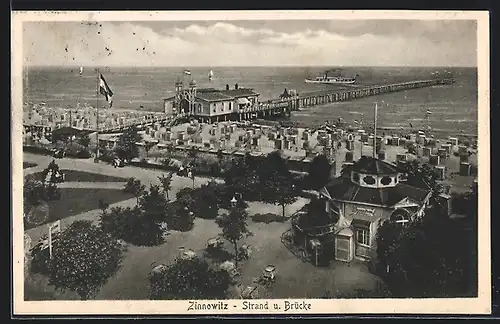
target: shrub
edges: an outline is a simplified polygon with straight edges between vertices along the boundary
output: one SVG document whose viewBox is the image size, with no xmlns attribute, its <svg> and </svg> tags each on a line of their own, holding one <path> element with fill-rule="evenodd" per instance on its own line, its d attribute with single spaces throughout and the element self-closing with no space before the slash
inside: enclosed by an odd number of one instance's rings
<svg viewBox="0 0 500 324">
<path fill-rule="evenodd" d="M 160 226 L 148 218 L 143 216 L 143 214 L 138 207 L 129 208 L 114 207 L 108 212 L 104 211 L 101 215 L 101 227 L 116 238 L 138 246 L 153 246 L 163 243 L 163 232 Z"/>
<path fill-rule="evenodd" d="M 186 232 L 191 230 L 194 226 L 194 219 L 195 217 L 194 212 L 191 211 L 188 204 L 184 198 L 182 198 L 173 202 L 169 204 L 168 209 L 167 225 L 169 229 L 182 232 Z"/>
<path fill-rule="evenodd" d="M 253 222 L 260 223 L 264 223 L 268 224 L 274 222 L 283 222 L 283 217 L 272 213 L 268 213 L 262 214 L 259 213 L 254 215 L 251 218 Z"/>
</svg>

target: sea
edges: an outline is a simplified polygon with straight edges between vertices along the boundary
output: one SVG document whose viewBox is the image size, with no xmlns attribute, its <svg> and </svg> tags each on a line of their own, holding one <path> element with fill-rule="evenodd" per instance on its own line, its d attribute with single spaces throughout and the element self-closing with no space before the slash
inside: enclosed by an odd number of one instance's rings
<svg viewBox="0 0 500 324">
<path fill-rule="evenodd" d="M 193 79 L 197 82 L 198 88 L 211 88 L 224 89 L 227 85 L 232 89 L 237 83 L 240 88 L 252 88 L 260 94 L 260 100 L 264 101 L 277 98 L 286 90 L 293 89 L 301 93 L 344 88 L 348 86 L 306 84 L 304 79 L 308 77 L 316 77 L 332 67 L 199 67 L 190 69 L 191 75 L 184 74 L 185 67 L 84 67 L 83 75 L 79 76 L 79 66 L 71 67 L 28 67 L 24 69 L 23 98 L 25 103 L 44 103 L 49 107 L 71 108 L 96 105 L 97 97 L 104 106 L 104 98 L 97 94 L 98 71 L 102 73 L 114 94 L 112 109 L 133 109 L 149 111 L 163 111 L 163 99 L 174 95 L 174 84 L 178 79 L 186 83 Z M 409 90 L 302 109 L 292 113 L 289 119 L 301 124 L 313 126 L 342 118 L 346 123 L 368 124 L 373 123 L 375 101 L 378 107 L 378 126 L 388 128 L 413 127 L 451 133 L 477 134 L 478 102 L 477 68 L 409 67 L 342 67 L 342 74 L 346 76 L 357 76 L 357 82 L 353 87 L 400 82 L 421 79 L 429 79 L 434 72 L 444 73 L 445 69 L 451 73 L 456 80 L 455 84 Z M 213 69 L 214 78 L 209 81 L 208 72 Z"/>
</svg>

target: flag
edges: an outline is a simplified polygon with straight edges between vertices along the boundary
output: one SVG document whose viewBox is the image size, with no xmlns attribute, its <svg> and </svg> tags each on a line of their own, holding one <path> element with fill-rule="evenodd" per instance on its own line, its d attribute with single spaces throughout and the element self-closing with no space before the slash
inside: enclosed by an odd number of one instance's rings
<svg viewBox="0 0 500 324">
<path fill-rule="evenodd" d="M 112 91 L 105 80 L 102 74 L 100 74 L 99 85 L 99 91 L 106 99 L 110 106 L 110 108 L 112 107 L 112 103 L 113 93 Z"/>
<path fill-rule="evenodd" d="M 187 70 L 184 70 L 184 74 L 189 75 L 191 75 L 191 71 Z"/>
</svg>

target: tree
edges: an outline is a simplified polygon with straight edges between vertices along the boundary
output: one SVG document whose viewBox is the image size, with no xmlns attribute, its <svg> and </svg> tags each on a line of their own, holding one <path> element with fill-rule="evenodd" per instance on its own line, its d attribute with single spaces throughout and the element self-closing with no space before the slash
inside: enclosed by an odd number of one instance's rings
<svg viewBox="0 0 500 324">
<path fill-rule="evenodd" d="M 150 278 L 150 298 L 156 300 L 173 299 L 178 300 L 223 299 L 227 298 L 227 294 L 230 284 L 230 278 L 227 271 L 211 269 L 207 262 L 194 257 L 193 259 L 178 259 L 160 272 L 152 275 Z"/>
<path fill-rule="evenodd" d="M 148 141 L 147 142 L 146 140 L 145 145 L 146 158 L 148 158 L 149 151 L 157 144 L 156 142 Z"/>
<path fill-rule="evenodd" d="M 78 139 L 78 143 L 86 149 L 88 149 L 88 148 L 90 144 L 90 139 L 88 135 L 83 135 L 85 136 L 82 136 Z"/>
<path fill-rule="evenodd" d="M 207 184 L 202 185 L 201 187 L 196 189 L 192 191 L 193 197 L 192 209 L 196 217 L 208 219 L 215 219 L 218 214 L 218 202 L 216 190 L 216 183 L 212 181 Z"/>
<path fill-rule="evenodd" d="M 124 131 L 120 136 L 116 145 L 115 152 L 119 158 L 125 161 L 129 161 L 139 156 L 139 151 L 136 143 L 142 141 L 142 136 L 138 132 L 136 126 L 131 126 Z"/>
<path fill-rule="evenodd" d="M 439 183 L 438 179 L 438 175 L 435 169 L 427 163 L 421 163 L 417 160 L 413 160 L 407 162 L 404 166 L 402 171 L 407 175 L 407 180 L 406 182 L 410 185 L 420 188 L 428 190 L 432 190 L 433 194 L 432 199 L 435 202 L 439 194 L 443 193 L 443 186 Z"/>
<path fill-rule="evenodd" d="M 123 254 L 123 249 L 117 241 L 109 234 L 105 232 L 99 227 L 91 223 L 91 221 L 83 221 L 79 220 L 72 223 L 67 229 L 60 233 L 58 239 L 53 242 L 52 257 L 50 262 L 49 283 L 53 285 L 58 289 L 75 291 L 79 294 L 82 300 L 86 300 L 102 286 L 112 276 L 117 272 L 121 265 Z"/>
<path fill-rule="evenodd" d="M 160 181 L 163 192 L 165 195 L 167 200 L 169 200 L 169 192 L 172 188 L 171 185 L 173 174 L 173 172 L 169 172 L 167 176 L 163 175 L 158 177 L 159 181 Z"/>
<path fill-rule="evenodd" d="M 238 252 L 238 243 L 244 236 L 248 236 L 252 234 L 248 228 L 247 222 L 248 216 L 246 210 L 241 208 L 233 207 L 228 214 L 224 214 L 216 218 L 216 222 L 218 226 L 222 229 L 222 236 L 227 240 L 233 244 L 235 253 L 235 263 L 238 267 L 238 261 L 239 257 Z"/>
<path fill-rule="evenodd" d="M 222 149 L 218 149 L 216 153 L 217 161 L 217 170 L 220 175 L 224 170 L 224 156 L 223 151 Z"/>
<path fill-rule="evenodd" d="M 224 173 L 224 178 L 226 185 L 232 188 L 232 191 L 240 193 L 248 199 L 252 200 L 259 199 L 261 195 L 260 181 L 258 171 L 258 163 L 252 158 L 245 157 L 244 159 L 234 158 L 230 163 L 230 165 Z"/>
<path fill-rule="evenodd" d="M 260 175 L 259 175 L 263 201 L 269 203 L 276 204 L 282 207 L 283 218 L 285 218 L 285 206 L 296 201 L 296 194 L 297 192 L 294 178 L 287 167 L 279 152 L 273 152 L 267 156 L 260 170 Z"/>
<path fill-rule="evenodd" d="M 141 196 L 144 192 L 145 191 L 145 187 L 141 182 L 140 180 L 133 177 L 129 177 L 131 178 L 128 178 L 124 188 L 123 190 L 125 193 L 129 193 L 135 196 L 136 198 L 137 202 L 137 206 L 139 204 L 139 200 Z"/>
<path fill-rule="evenodd" d="M 332 166 L 325 155 L 321 154 L 314 157 L 312 161 L 309 168 L 308 179 L 310 184 L 313 189 L 319 189 L 325 186 L 328 182 L 330 178 L 330 174 Z"/>
<path fill-rule="evenodd" d="M 377 237 L 377 253 L 382 264 L 389 271 L 386 275 L 386 281 L 391 287 L 392 292 L 401 297 L 452 297 L 469 296 L 477 294 L 477 261 L 476 242 L 474 234 L 464 228 L 461 224 L 454 220 L 436 215 L 437 210 L 432 208 L 433 213 L 427 213 L 423 219 L 413 220 L 405 226 L 400 227 L 396 224 L 386 221 L 379 229 L 379 233 Z"/>
<path fill-rule="evenodd" d="M 47 167 L 47 168 L 42 171 L 42 181 L 44 188 L 44 200 L 55 200 L 60 198 L 60 193 L 58 188 L 57 183 L 61 181 L 62 177 L 60 169 L 55 160 L 52 160 Z"/>
<path fill-rule="evenodd" d="M 139 200 L 139 206 L 145 218 L 149 219 L 158 224 L 166 221 L 167 215 L 168 203 L 165 196 L 161 191 L 159 186 L 151 184 L 149 190 L 144 192 L 143 193 Z"/>
<path fill-rule="evenodd" d="M 187 156 L 190 164 L 193 166 L 195 165 L 198 157 L 199 151 L 197 147 L 196 146 L 192 146 L 188 151 Z"/>
<path fill-rule="evenodd" d="M 191 230 L 194 226 L 194 221 L 195 217 L 194 213 L 191 209 L 191 202 L 185 197 L 181 198 L 168 205 L 168 213 L 167 222 L 168 228 L 174 230 L 184 232 Z"/>
</svg>

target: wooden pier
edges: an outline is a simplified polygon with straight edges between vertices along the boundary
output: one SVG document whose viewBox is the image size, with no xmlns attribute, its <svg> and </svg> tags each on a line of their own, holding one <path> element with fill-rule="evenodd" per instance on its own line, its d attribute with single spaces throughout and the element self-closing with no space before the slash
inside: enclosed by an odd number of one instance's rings
<svg viewBox="0 0 500 324">
<path fill-rule="evenodd" d="M 440 85 L 445 85 L 455 83 L 454 79 L 432 79 L 430 80 L 421 80 L 398 83 L 393 84 L 369 86 L 361 88 L 355 88 L 347 90 L 340 90 L 325 91 L 301 94 L 296 98 L 291 98 L 289 101 L 289 107 L 291 111 L 299 110 L 300 108 L 309 107 L 331 103 L 346 101 L 388 93 L 433 86 Z"/>
<path fill-rule="evenodd" d="M 323 91 L 301 94 L 294 96 L 261 102 L 244 110 L 225 117 L 224 120 L 250 120 L 259 118 L 264 119 L 268 117 L 279 115 L 290 115 L 292 111 L 297 111 L 303 108 L 326 104 L 351 100 L 388 93 L 402 91 L 439 85 L 446 85 L 454 83 L 454 79 L 451 78 L 447 79 L 438 79 L 420 80 L 382 85 L 376 85 L 350 89 Z"/>
<path fill-rule="evenodd" d="M 302 108 L 310 107 L 332 103 L 346 101 L 388 93 L 402 91 L 439 85 L 447 85 L 456 82 L 452 77 L 445 79 L 436 79 L 420 80 L 397 83 L 392 84 L 368 86 L 350 89 L 323 91 L 300 94 L 296 96 L 271 100 L 264 102 L 258 102 L 252 106 L 234 112 L 223 116 L 217 117 L 217 121 L 238 121 L 260 119 L 265 119 L 274 116 L 290 115 L 294 111 L 300 110 Z M 139 128 L 158 123 L 168 127 L 174 126 L 176 122 L 189 118 L 195 118 L 205 123 L 207 117 L 185 115 L 169 116 L 152 116 L 145 116 L 144 120 L 136 120 L 116 126 L 99 128 L 99 133 L 114 133 L 121 132 L 125 129 L 133 125 Z M 54 126 L 44 125 L 25 125 L 25 131 L 38 131 L 42 133 L 50 132 Z"/>
</svg>

